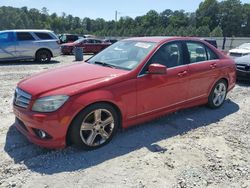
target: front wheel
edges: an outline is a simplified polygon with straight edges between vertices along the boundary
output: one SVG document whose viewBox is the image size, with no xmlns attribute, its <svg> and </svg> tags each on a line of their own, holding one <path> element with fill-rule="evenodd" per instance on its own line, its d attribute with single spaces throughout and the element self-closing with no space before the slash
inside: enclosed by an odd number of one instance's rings
<svg viewBox="0 0 250 188">
<path fill-rule="evenodd" d="M 217 82 L 213 88 L 209 96 L 208 101 L 208 106 L 211 108 L 219 108 L 224 103 L 227 93 L 227 84 L 225 80 L 221 80 Z"/>
<path fill-rule="evenodd" d="M 99 103 L 90 106 L 78 114 L 78 115 L 71 125 L 70 134 L 70 138 L 72 143 L 78 147 L 89 150 L 98 148 L 106 144 L 111 140 L 117 129 L 119 122 L 118 116 L 116 111 L 111 105 L 104 103 Z"/>
<path fill-rule="evenodd" d="M 39 50 L 36 54 L 36 61 L 44 63 L 46 63 L 50 62 L 51 58 L 51 53 L 47 50 Z"/>
</svg>

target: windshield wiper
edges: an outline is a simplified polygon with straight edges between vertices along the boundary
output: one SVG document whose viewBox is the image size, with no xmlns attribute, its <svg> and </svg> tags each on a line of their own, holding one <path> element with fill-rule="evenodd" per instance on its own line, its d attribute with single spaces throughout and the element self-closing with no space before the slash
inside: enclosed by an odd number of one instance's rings
<svg viewBox="0 0 250 188">
<path fill-rule="evenodd" d="M 95 61 L 94 64 L 96 64 L 108 67 L 113 68 L 118 68 L 116 66 L 103 62 Z"/>
</svg>

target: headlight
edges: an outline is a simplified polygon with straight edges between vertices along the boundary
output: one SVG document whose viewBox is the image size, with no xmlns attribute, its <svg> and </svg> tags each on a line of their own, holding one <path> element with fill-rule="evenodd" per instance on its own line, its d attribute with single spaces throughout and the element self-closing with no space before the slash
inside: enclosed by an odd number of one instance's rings
<svg viewBox="0 0 250 188">
<path fill-rule="evenodd" d="M 50 96 L 44 97 L 37 99 L 33 105 L 32 110 L 38 112 L 51 112 L 55 111 L 61 107 L 67 100 L 69 97 L 65 95 L 56 95 L 54 96 Z"/>
</svg>

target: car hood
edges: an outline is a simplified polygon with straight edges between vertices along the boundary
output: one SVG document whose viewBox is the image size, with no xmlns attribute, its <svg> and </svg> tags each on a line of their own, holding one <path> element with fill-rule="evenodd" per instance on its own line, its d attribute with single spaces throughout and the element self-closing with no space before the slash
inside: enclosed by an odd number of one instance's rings
<svg viewBox="0 0 250 188">
<path fill-rule="evenodd" d="M 231 53 L 237 53 L 246 54 L 250 53 L 250 49 L 244 49 L 236 48 L 228 51 Z"/>
<path fill-rule="evenodd" d="M 243 64 L 250 65 L 250 55 L 245 55 L 247 56 L 243 56 L 235 59 L 233 60 L 237 63 L 235 64 Z"/>
<path fill-rule="evenodd" d="M 75 94 L 81 90 L 104 82 L 106 83 L 112 79 L 116 78 L 120 76 L 128 73 L 128 71 L 119 69 L 115 69 L 98 65 L 95 65 L 87 63 L 81 63 L 77 64 L 54 69 L 35 75 L 25 79 L 18 83 L 18 87 L 23 90 L 27 92 L 33 96 L 40 96 L 52 94 L 52 95 L 59 94 L 64 94 L 71 95 Z"/>
</svg>

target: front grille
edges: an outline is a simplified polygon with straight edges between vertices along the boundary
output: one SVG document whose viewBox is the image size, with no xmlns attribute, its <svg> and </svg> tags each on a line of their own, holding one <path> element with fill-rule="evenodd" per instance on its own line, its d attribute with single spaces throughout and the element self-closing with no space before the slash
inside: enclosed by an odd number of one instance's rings
<svg viewBox="0 0 250 188">
<path fill-rule="evenodd" d="M 237 57 L 241 57 L 242 55 L 242 53 L 235 53 L 231 52 L 230 55 L 230 56 Z"/>
<path fill-rule="evenodd" d="M 15 93 L 14 99 L 14 103 L 15 105 L 23 108 L 27 108 L 28 107 L 32 96 L 28 93 L 18 88 L 16 88 Z"/>
<path fill-rule="evenodd" d="M 246 71 L 250 71 L 250 65 L 244 64 L 237 64 L 237 69 L 239 70 Z"/>
</svg>

